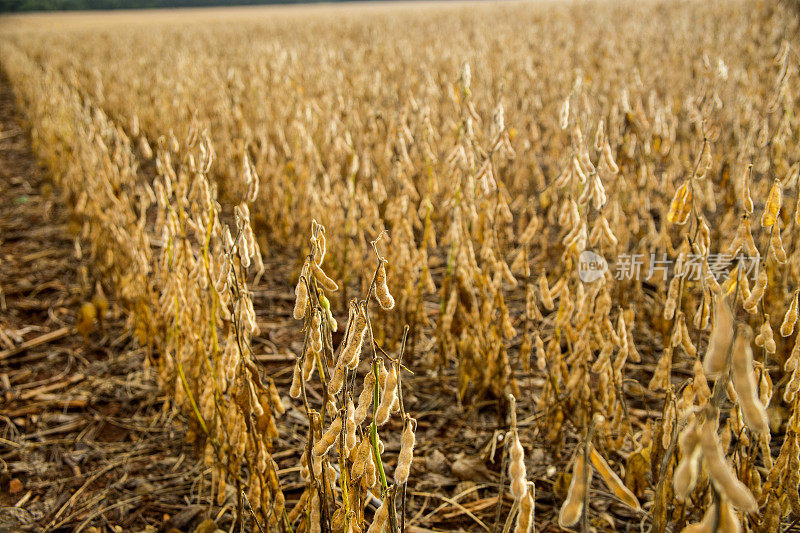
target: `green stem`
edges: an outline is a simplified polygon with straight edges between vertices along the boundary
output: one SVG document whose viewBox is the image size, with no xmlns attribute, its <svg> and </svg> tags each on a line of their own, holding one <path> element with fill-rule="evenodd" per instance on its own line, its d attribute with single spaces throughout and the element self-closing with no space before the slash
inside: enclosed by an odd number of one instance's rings
<svg viewBox="0 0 800 533">
<path fill-rule="evenodd" d="M 184 388 L 193 410 L 205 434 L 209 436 L 209 431 L 205 422 L 199 410 L 191 391 L 183 369 L 182 363 L 176 359 L 176 363 L 181 382 Z"/>
<path fill-rule="evenodd" d="M 370 428 L 370 436 L 372 447 L 373 455 L 380 474 L 381 483 L 384 493 L 388 488 L 386 477 L 380 454 L 378 443 L 377 426 L 375 419 L 375 414 L 379 408 L 380 397 L 379 386 L 380 388 L 379 371 L 377 360 L 373 361 L 373 370 L 375 377 L 375 381 L 373 397 L 373 413 L 372 422 Z"/>
</svg>

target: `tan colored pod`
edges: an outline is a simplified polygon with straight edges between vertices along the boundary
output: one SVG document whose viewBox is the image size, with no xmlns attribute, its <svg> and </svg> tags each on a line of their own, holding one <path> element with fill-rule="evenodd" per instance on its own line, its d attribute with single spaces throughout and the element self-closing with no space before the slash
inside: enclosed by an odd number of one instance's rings
<svg viewBox="0 0 800 533">
<path fill-rule="evenodd" d="M 389 419 L 391 414 L 391 410 L 397 398 L 397 383 L 398 379 L 396 367 L 392 364 L 385 381 L 381 397 L 381 401 L 375 415 L 375 420 L 378 425 L 384 425 Z"/>
<path fill-rule="evenodd" d="M 617 498 L 630 508 L 638 511 L 641 507 L 638 500 L 630 490 L 611 468 L 599 452 L 592 446 L 590 453 L 590 459 L 593 465 L 601 476 L 606 485 Z"/>
<path fill-rule="evenodd" d="M 535 500 L 535 486 L 529 482 L 525 495 L 521 498 L 520 503 L 516 526 L 515 525 L 514 533 L 531 533 L 533 529 Z"/>
<path fill-rule="evenodd" d="M 768 227 L 773 225 L 777 220 L 782 201 L 782 185 L 779 179 L 776 178 L 770 191 L 762 216 L 761 223 L 762 227 Z"/>
<path fill-rule="evenodd" d="M 324 456 L 334 444 L 342 428 L 342 421 L 341 416 L 337 416 L 328 429 L 314 446 L 312 450 L 313 454 L 317 456 Z"/>
<path fill-rule="evenodd" d="M 712 330 L 703 364 L 705 374 L 710 377 L 714 377 L 724 370 L 726 364 L 729 351 L 733 342 L 733 316 L 727 301 L 723 296 L 715 296 L 715 312 Z"/>
<path fill-rule="evenodd" d="M 314 353 L 321 353 L 323 348 L 321 327 L 322 321 L 322 316 L 318 308 L 313 311 L 311 324 L 309 333 L 311 342 L 311 348 Z"/>
<path fill-rule="evenodd" d="M 553 298 L 550 290 L 548 284 L 547 279 L 544 273 L 542 273 L 538 280 L 538 285 L 541 301 L 545 308 L 549 311 L 553 310 L 554 306 Z"/>
<path fill-rule="evenodd" d="M 684 225 L 688 220 L 691 211 L 693 192 L 690 186 L 690 180 L 686 180 L 677 188 L 670 205 L 667 218 L 671 224 Z"/>
<path fill-rule="evenodd" d="M 591 480 L 592 474 L 591 468 L 585 468 L 586 466 L 583 453 L 578 453 L 575 459 L 572 472 L 572 477 L 566 499 L 560 510 L 558 523 L 560 527 L 565 528 L 575 525 L 581 517 L 585 492 Z"/>
<path fill-rule="evenodd" d="M 392 295 L 390 294 L 387 283 L 386 265 L 387 261 L 382 259 L 377 270 L 375 285 L 375 292 L 376 298 L 381 308 L 385 310 L 389 310 L 393 309 L 395 305 L 395 301 Z"/>
<path fill-rule="evenodd" d="M 354 315 L 354 322 L 349 332 L 343 349 L 340 355 L 340 361 L 351 370 L 354 370 L 358 365 L 363 344 L 367 329 L 367 323 L 366 314 L 363 306 L 359 306 Z"/>
<path fill-rule="evenodd" d="M 800 288 L 794 292 L 791 303 L 784 317 L 780 330 L 782 336 L 787 337 L 791 336 L 798 318 L 798 299 L 800 295 Z"/>
<path fill-rule="evenodd" d="M 753 368 L 753 356 L 750 344 L 752 333 L 747 325 L 741 325 L 734 342 L 731 363 L 733 385 L 739 398 L 739 405 L 745 422 L 752 431 L 768 435 L 769 430 L 767 413 L 758 396 L 755 375 Z"/>
<path fill-rule="evenodd" d="M 383 533 L 383 532 L 388 521 L 388 509 L 386 503 L 387 499 L 384 499 L 380 506 L 376 511 L 372 522 L 370 526 L 367 530 L 367 533 Z"/>
<path fill-rule="evenodd" d="M 752 289 L 749 297 L 744 301 L 743 306 L 749 313 L 755 313 L 759 302 L 761 301 L 768 283 L 768 276 L 765 268 L 762 268 L 759 272 L 755 285 Z"/>
<path fill-rule="evenodd" d="M 353 479 L 357 479 L 361 477 L 366 473 L 367 467 L 367 463 L 370 459 L 371 449 L 368 437 L 365 436 L 358 445 L 356 456 L 351 467 L 351 475 Z"/>
<path fill-rule="evenodd" d="M 751 214 L 753 211 L 753 203 L 750 192 L 750 181 L 752 170 L 752 164 L 748 164 L 743 174 L 742 181 L 742 202 L 746 213 Z"/>
<path fill-rule="evenodd" d="M 334 292 L 338 290 L 338 286 L 335 281 L 328 277 L 326 273 L 322 269 L 315 261 L 310 262 L 311 267 L 314 277 L 326 291 Z"/>
<path fill-rule="evenodd" d="M 526 469 L 524 462 L 524 450 L 519 439 L 518 432 L 512 429 L 511 434 L 509 474 L 511 481 L 511 492 L 515 499 L 519 500 L 524 496 L 527 490 Z"/>
<path fill-rule="evenodd" d="M 337 365 L 334 369 L 328 386 L 329 393 L 335 395 L 339 393 L 342 389 L 344 383 L 345 371 L 341 365 Z"/>
<path fill-rule="evenodd" d="M 375 377 L 374 372 L 370 371 L 365 376 L 362 391 L 359 397 L 357 406 L 355 411 L 354 418 L 356 425 L 360 425 L 367 417 L 368 411 L 373 402 L 373 398 L 375 382 Z"/>
<path fill-rule="evenodd" d="M 296 286 L 295 291 L 296 298 L 295 305 L 293 312 L 293 318 L 299 320 L 304 317 L 308 303 L 308 293 L 306 284 L 304 279 L 301 277 Z"/>
<path fill-rule="evenodd" d="M 701 452 L 697 427 L 695 420 L 691 420 L 684 429 L 679 438 L 680 447 L 682 455 L 674 471 L 673 478 L 673 487 L 677 501 L 683 501 L 690 495 L 696 484 L 699 474 L 699 464 Z"/>
<path fill-rule="evenodd" d="M 412 418 L 408 418 L 404 428 L 401 440 L 401 447 L 394 476 L 395 482 L 398 486 L 407 482 L 413 457 L 413 452 L 415 444 L 415 435 L 414 428 L 416 421 Z"/>
<path fill-rule="evenodd" d="M 290 396 L 295 399 L 299 398 L 301 391 L 301 381 L 302 379 L 301 374 L 300 361 L 298 360 L 294 367 L 293 376 L 290 388 Z"/>
<path fill-rule="evenodd" d="M 737 477 L 725 458 L 717 432 L 717 420 L 706 420 L 700 431 L 700 443 L 703 456 L 711 479 L 720 492 L 730 500 L 732 504 L 738 508 L 751 513 L 756 512 L 758 508 L 756 501 L 750 491 Z"/>
<path fill-rule="evenodd" d="M 356 438 L 355 407 L 352 399 L 348 397 L 346 413 L 345 432 L 345 448 L 348 456 L 356 446 Z"/>
</svg>

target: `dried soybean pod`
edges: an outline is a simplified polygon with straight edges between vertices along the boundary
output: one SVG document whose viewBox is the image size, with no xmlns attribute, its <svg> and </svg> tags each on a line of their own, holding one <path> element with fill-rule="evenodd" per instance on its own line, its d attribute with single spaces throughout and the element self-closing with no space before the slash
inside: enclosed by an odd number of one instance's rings
<svg viewBox="0 0 800 533">
<path fill-rule="evenodd" d="M 389 373 L 386 369 L 384 363 L 383 358 L 379 358 L 378 363 L 378 380 L 381 390 L 382 390 L 385 385 Z"/>
<path fill-rule="evenodd" d="M 366 487 L 372 487 L 376 485 L 377 481 L 377 469 L 373 453 L 369 453 L 367 457 L 365 474 L 364 481 Z"/>
<path fill-rule="evenodd" d="M 524 496 L 520 501 L 520 506 L 514 533 L 529 533 L 533 530 L 535 499 L 535 486 L 529 482 L 527 490 Z"/>
<path fill-rule="evenodd" d="M 509 475 L 511 479 L 511 492 L 515 499 L 518 500 L 523 497 L 527 489 L 526 474 L 526 468 L 524 462 L 524 450 L 519 439 L 518 433 L 514 428 L 511 433 Z"/>
<path fill-rule="evenodd" d="M 293 376 L 290 389 L 290 396 L 295 399 L 299 398 L 301 391 L 301 377 L 300 360 L 298 360 L 294 368 Z"/>
<path fill-rule="evenodd" d="M 681 225 L 685 224 L 688 220 L 691 209 L 693 193 L 689 185 L 689 180 L 685 180 L 677 189 L 671 202 L 667 218 L 671 223 Z"/>
<path fill-rule="evenodd" d="M 572 158 L 572 162 L 573 174 L 578 177 L 578 181 L 582 184 L 586 182 L 587 177 L 585 172 L 583 170 L 577 156 Z"/>
<path fill-rule="evenodd" d="M 342 420 L 340 415 L 335 418 L 333 422 L 326 432 L 322 436 L 319 441 L 315 444 L 312 450 L 313 454 L 317 456 L 324 456 L 334 444 L 342 428 Z"/>
<path fill-rule="evenodd" d="M 149 160 L 153 158 L 153 151 L 145 136 L 141 135 L 139 138 L 139 148 L 142 153 L 144 159 Z"/>
<path fill-rule="evenodd" d="M 305 315 L 306 310 L 309 298 L 305 279 L 301 276 L 296 286 L 295 290 L 296 300 L 293 312 L 293 317 L 298 320 L 302 319 Z"/>
<path fill-rule="evenodd" d="M 385 424 L 389 420 L 391 413 L 391 409 L 397 397 L 397 372 L 396 367 L 393 363 L 384 384 L 381 401 L 375 415 L 375 421 L 379 426 Z"/>
<path fill-rule="evenodd" d="M 560 114 L 559 124 L 562 130 L 566 130 L 569 124 L 570 106 L 570 101 L 568 96 L 564 101 L 561 107 Z"/>
<path fill-rule="evenodd" d="M 403 432 L 401 440 L 401 447 L 394 476 L 396 484 L 401 485 L 407 482 L 409 476 L 410 468 L 413 458 L 413 451 L 415 444 L 415 435 L 414 428 L 416 425 L 416 420 L 412 418 L 408 417 Z"/>
<path fill-rule="evenodd" d="M 697 350 L 691 341 L 691 337 L 689 333 L 687 325 L 686 326 L 685 316 L 681 314 L 680 324 L 681 332 L 681 345 L 686 353 L 691 357 L 696 357 L 697 353 Z"/>
<path fill-rule="evenodd" d="M 318 353 L 313 351 L 313 349 L 309 349 L 305 356 L 303 360 L 302 376 L 304 381 L 309 381 L 312 377 L 315 366 L 316 354 Z"/>
<path fill-rule="evenodd" d="M 371 454 L 371 450 L 368 437 L 364 437 L 358 446 L 355 459 L 353 461 L 351 472 L 353 479 L 357 479 L 363 476 L 366 472 L 367 466 L 367 462 L 369 459 Z"/>
<path fill-rule="evenodd" d="M 552 311 L 554 307 L 554 304 L 551 292 L 548 285 L 547 279 L 544 273 L 542 273 L 538 280 L 538 286 L 542 303 L 548 311 Z"/>
<path fill-rule="evenodd" d="M 226 495 L 226 481 L 224 473 L 218 471 L 217 475 L 218 479 L 217 486 L 217 504 L 221 505 L 224 503 Z M 217 471 L 216 466 L 214 471 Z"/>
<path fill-rule="evenodd" d="M 346 344 L 339 358 L 347 368 L 354 370 L 358 365 L 361 351 L 367 328 L 366 312 L 363 306 L 359 306 L 355 317 L 355 321 L 351 332 L 346 340 Z"/>
<path fill-rule="evenodd" d="M 537 320 L 542 320 L 543 317 L 536 303 L 534 286 L 531 284 L 527 284 L 526 289 L 526 307 L 525 316 L 527 319 L 532 321 Z"/>
<path fill-rule="evenodd" d="M 796 370 L 800 364 L 800 335 L 798 335 L 795 340 L 794 345 L 789 357 L 784 364 L 784 372 L 792 372 Z"/>
<path fill-rule="evenodd" d="M 777 348 L 770 320 L 770 314 L 764 314 L 765 320 L 761 327 L 760 332 L 761 342 L 756 341 L 758 345 L 764 347 L 768 354 L 775 354 Z"/>
<path fill-rule="evenodd" d="M 386 503 L 389 499 L 384 499 L 379 507 L 376 511 L 372 523 L 368 529 L 366 533 L 383 533 L 385 527 L 388 520 L 388 511 Z"/>
<path fill-rule="evenodd" d="M 742 240 L 745 250 L 750 257 L 758 257 L 760 254 L 752 236 L 751 225 L 749 216 L 745 214 L 742 218 L 741 226 Z"/>
<path fill-rule="evenodd" d="M 372 403 L 375 383 L 375 377 L 374 372 L 370 371 L 365 375 L 362 392 L 360 393 L 357 406 L 354 417 L 356 425 L 360 425 L 365 419 L 368 413 L 368 409 Z"/>
<path fill-rule="evenodd" d="M 603 145 L 602 159 L 605 163 L 609 170 L 612 174 L 616 174 L 619 172 L 619 168 L 614 160 L 610 145 L 607 140 Z"/>
<path fill-rule="evenodd" d="M 770 375 L 767 369 L 764 368 L 763 364 L 759 364 L 758 372 L 759 376 L 758 396 L 761 403 L 765 408 L 769 406 L 773 395 L 773 383 Z"/>
<path fill-rule="evenodd" d="M 652 378 L 648 386 L 652 391 L 664 390 L 669 386 L 671 373 L 673 353 L 673 348 L 667 346 L 658 362 Z"/>
<path fill-rule="evenodd" d="M 591 482 L 592 472 L 590 468 L 585 468 L 584 453 L 578 453 L 573 466 L 572 477 L 568 491 L 567 498 L 561 508 L 558 522 L 560 527 L 564 528 L 572 526 L 577 523 L 580 518 L 583 508 L 584 495 L 588 485 Z"/>
<path fill-rule="evenodd" d="M 696 484 L 699 473 L 699 465 L 700 453 L 699 438 L 696 421 L 692 419 L 680 435 L 679 440 L 682 456 L 674 471 L 673 480 L 673 487 L 675 496 L 679 501 L 683 501 L 690 495 Z"/>
<path fill-rule="evenodd" d="M 715 298 L 715 309 L 714 322 L 706 353 L 703 364 L 704 371 L 707 376 L 714 377 L 724 370 L 729 351 L 733 341 L 733 318 L 731 310 L 725 297 L 718 295 Z"/>
<path fill-rule="evenodd" d="M 738 479 L 725 458 L 716 429 L 717 425 L 716 417 L 712 420 L 706 420 L 700 431 L 700 443 L 703 456 L 705 460 L 710 477 L 719 491 L 730 500 L 732 504 L 738 508 L 751 513 L 757 511 L 758 507 L 756 502 L 748 488 Z"/>
<path fill-rule="evenodd" d="M 800 288 L 794 292 L 790 306 L 786 313 L 780 330 L 783 337 L 791 336 L 798 318 L 798 298 L 800 294 Z"/>
<path fill-rule="evenodd" d="M 669 346 L 673 348 L 680 346 L 682 342 L 683 336 L 683 330 L 680 323 L 684 320 L 684 316 L 682 312 L 678 312 L 678 317 L 674 325 L 672 334 L 670 338 L 670 342 Z"/>
<path fill-rule="evenodd" d="M 323 348 L 322 341 L 322 334 L 321 329 L 322 317 L 319 309 L 315 309 L 313 312 L 311 324 L 310 335 L 312 351 L 316 353 L 321 353 Z"/>
<path fill-rule="evenodd" d="M 739 290 L 738 299 L 744 304 L 745 301 L 750 298 L 751 294 L 750 286 L 747 275 L 742 274 L 740 278 L 738 268 L 729 279 L 731 281 L 729 289 L 725 294 L 730 294 L 734 292 L 738 282 Z"/>
<path fill-rule="evenodd" d="M 311 261 L 311 268 L 315 279 L 321 284 L 324 289 L 329 291 L 334 292 L 338 290 L 338 286 L 335 281 L 328 277 L 326 273 L 322 269 L 315 261 Z"/>
<path fill-rule="evenodd" d="M 752 337 L 752 332 L 748 326 L 742 325 L 737 334 L 734 342 L 732 356 L 732 378 L 734 387 L 739 398 L 739 403 L 744 421 L 752 431 L 764 434 L 769 432 L 767 413 L 757 394 L 757 387 L 753 367 L 753 356 L 749 341 Z"/>
<path fill-rule="evenodd" d="M 776 223 L 781 206 L 782 200 L 782 186 L 780 180 L 776 178 L 770 191 L 762 216 L 761 223 L 762 227 L 769 227 Z"/>
<path fill-rule="evenodd" d="M 271 408 L 276 411 L 279 415 L 281 415 L 286 411 L 282 403 L 280 395 L 273 379 L 269 378 L 268 386 L 269 400 Z"/>
<path fill-rule="evenodd" d="M 317 265 L 321 266 L 324 260 L 326 253 L 327 246 L 324 226 L 319 225 L 320 230 L 317 234 L 316 238 L 313 239 L 314 245 L 314 260 Z"/>
<path fill-rule="evenodd" d="M 381 308 L 385 310 L 389 310 L 393 309 L 395 305 L 395 301 L 392 295 L 390 294 L 387 283 L 387 277 L 385 265 L 386 265 L 387 261 L 382 259 L 378 268 L 376 277 L 375 290 L 376 298 Z"/>
<path fill-rule="evenodd" d="M 625 504 L 629 507 L 635 510 L 640 510 L 640 505 L 638 500 L 632 492 L 625 486 L 623 482 L 611 468 L 599 452 L 593 447 L 591 447 L 590 456 L 590 460 L 601 476 L 605 484 L 612 492 L 616 496 Z"/>
<path fill-rule="evenodd" d="M 594 140 L 594 147 L 596 151 L 602 150 L 604 146 L 605 139 L 604 120 L 600 119 L 597 125 Z"/>
<path fill-rule="evenodd" d="M 329 393 L 334 395 L 339 393 L 343 386 L 344 382 L 345 372 L 342 365 L 336 365 L 334 369 L 329 383 L 328 384 Z"/>
<path fill-rule="evenodd" d="M 787 254 L 783 246 L 780 231 L 779 224 L 777 224 L 772 232 L 769 249 L 772 256 L 778 263 L 783 264 L 787 262 Z"/>
<path fill-rule="evenodd" d="M 541 338 L 537 332 L 534 341 L 535 351 L 536 349 L 537 367 L 541 370 L 546 370 L 547 366 L 547 357 L 543 342 Z"/>
<path fill-rule="evenodd" d="M 752 164 L 748 164 L 743 175 L 742 182 L 742 200 L 744 209 L 747 214 L 752 214 L 753 210 L 753 203 L 750 192 L 750 180 L 752 172 Z"/>
<path fill-rule="evenodd" d="M 355 407 L 352 398 L 350 398 L 348 393 L 345 429 L 346 434 L 345 437 L 345 447 L 348 454 L 356 447 L 356 434 L 355 411 Z"/>
<path fill-rule="evenodd" d="M 725 498 L 721 498 L 720 501 L 719 511 L 718 528 L 719 531 L 727 533 L 740 533 L 742 530 L 741 525 L 735 511 L 730 504 Z"/>
<path fill-rule="evenodd" d="M 321 518 L 319 493 L 315 491 L 312 496 L 310 504 L 309 521 L 308 529 L 309 533 L 321 533 Z"/>
<path fill-rule="evenodd" d="M 744 240 L 741 229 L 742 225 L 741 221 L 738 229 L 736 234 L 730 244 L 726 253 L 730 256 L 734 257 L 738 255 L 744 243 Z M 742 219 L 747 216 L 748 215 L 743 215 Z M 713 278 L 713 274 L 711 277 Z"/>
<path fill-rule="evenodd" d="M 602 232 L 608 242 L 612 247 L 618 245 L 618 239 L 611 229 L 608 220 L 604 216 L 600 216 L 598 220 L 598 224 L 599 224 Z"/>
<path fill-rule="evenodd" d="M 693 372 L 692 389 L 695 397 L 700 405 L 704 404 L 711 396 L 711 392 L 705 374 L 702 363 L 699 359 L 696 359 L 693 365 Z"/>
<path fill-rule="evenodd" d="M 765 268 L 762 268 L 759 272 L 756 283 L 751 292 L 750 296 L 744 302 L 743 306 L 748 312 L 755 313 L 759 302 L 761 301 L 768 283 L 768 276 Z"/>
<path fill-rule="evenodd" d="M 673 318 L 676 309 L 679 286 L 680 286 L 680 276 L 675 275 L 672 279 L 668 288 L 667 297 L 664 309 L 664 319 L 669 320 Z"/>
</svg>

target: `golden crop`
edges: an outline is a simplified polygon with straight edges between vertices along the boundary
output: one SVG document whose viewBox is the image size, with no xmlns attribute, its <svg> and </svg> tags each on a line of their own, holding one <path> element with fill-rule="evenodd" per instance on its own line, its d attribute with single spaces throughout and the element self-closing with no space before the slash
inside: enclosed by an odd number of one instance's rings
<svg viewBox="0 0 800 533">
<path fill-rule="evenodd" d="M 247 497 L 248 521 L 265 531 L 399 531 L 406 523 L 406 485 L 413 487 L 415 448 L 425 443 L 402 395 L 411 374 L 456 372 L 458 402 L 498 401 L 505 417 L 502 479 L 515 499 L 505 527 L 527 532 L 546 521 L 571 529 L 597 526 L 591 495 L 601 480 L 626 519 L 658 531 L 775 531 L 800 517 L 800 336 L 795 332 L 800 284 L 800 143 L 798 139 L 798 16 L 793 5 L 771 1 L 610 3 L 413 4 L 241 9 L 9 18 L 0 24 L 2 64 L 29 119 L 35 149 L 83 226 L 82 241 L 128 313 L 130 325 L 174 403 L 193 418 L 189 436 L 201 442 L 220 506 L 231 483 Z M 264 256 L 295 265 L 293 310 L 301 345 L 290 390 L 281 390 L 255 365 L 250 340 L 260 330 L 249 286 L 265 276 Z M 289 509 L 274 456 L 286 396 L 295 399 L 308 421 L 300 467 L 304 493 Z M 554 484 L 560 509 L 534 513 L 539 478 L 528 452 L 543 445 L 563 472 Z M 392 416 L 402 421 L 400 452 L 385 450 L 381 436 Z M 606 260 L 608 267 L 584 276 L 587 250 Z M 536 411 L 533 424 L 517 425 L 516 410 Z M 393 477 L 384 464 L 388 454 L 399 459 Z"/>
</svg>

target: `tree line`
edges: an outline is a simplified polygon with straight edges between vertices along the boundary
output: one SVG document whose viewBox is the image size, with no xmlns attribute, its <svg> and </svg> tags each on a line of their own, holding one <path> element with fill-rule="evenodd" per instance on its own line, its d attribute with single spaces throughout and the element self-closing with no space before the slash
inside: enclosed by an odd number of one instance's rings
<svg viewBox="0 0 800 533">
<path fill-rule="evenodd" d="M 0 0 L 0 13 L 35 11 L 80 10 L 138 9 L 147 8 L 200 7 L 228 5 L 282 4 L 308 2 L 309 0 L 174 0 Z"/>
</svg>

